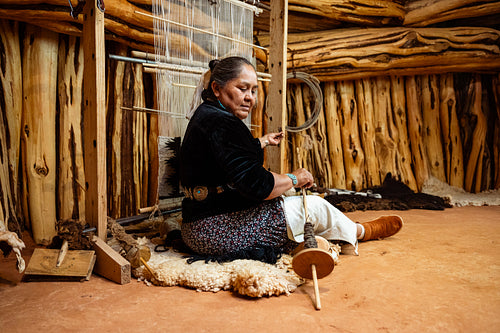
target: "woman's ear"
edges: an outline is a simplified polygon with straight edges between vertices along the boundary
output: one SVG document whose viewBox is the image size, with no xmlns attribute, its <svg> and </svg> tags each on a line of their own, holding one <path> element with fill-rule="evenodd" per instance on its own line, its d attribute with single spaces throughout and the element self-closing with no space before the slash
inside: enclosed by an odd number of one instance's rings
<svg viewBox="0 0 500 333">
<path fill-rule="evenodd" d="M 220 88 L 218 84 L 214 81 L 211 83 L 211 87 L 214 94 L 214 96 L 218 98 L 220 95 L 220 91 L 219 87 Z"/>
</svg>

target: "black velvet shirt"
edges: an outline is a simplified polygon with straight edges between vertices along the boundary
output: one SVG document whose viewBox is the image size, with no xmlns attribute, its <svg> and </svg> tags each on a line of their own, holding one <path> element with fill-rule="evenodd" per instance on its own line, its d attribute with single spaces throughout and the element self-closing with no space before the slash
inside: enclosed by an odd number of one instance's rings
<svg viewBox="0 0 500 333">
<path fill-rule="evenodd" d="M 210 194 L 207 199 L 200 201 L 184 198 L 182 206 L 183 223 L 219 214 L 243 210 L 259 204 L 270 194 L 274 186 L 274 176 L 263 167 L 263 151 L 259 139 L 253 137 L 246 125 L 235 116 L 214 103 L 206 102 L 199 106 L 189 122 L 180 151 L 180 176 L 182 186 L 192 188 L 196 186 L 204 186 L 211 187 L 224 186 L 225 192 L 218 194 Z"/>
</svg>

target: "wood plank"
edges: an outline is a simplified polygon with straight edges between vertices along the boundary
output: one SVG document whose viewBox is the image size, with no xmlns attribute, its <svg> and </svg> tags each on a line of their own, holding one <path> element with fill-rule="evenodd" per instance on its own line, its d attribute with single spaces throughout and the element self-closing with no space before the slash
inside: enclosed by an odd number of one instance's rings
<svg viewBox="0 0 500 333">
<path fill-rule="evenodd" d="M 104 28 L 104 13 L 97 8 L 97 0 L 87 2 L 84 8 L 83 44 L 84 50 L 84 153 L 86 186 L 85 209 L 86 221 L 97 229 L 97 234 L 101 239 L 106 239 L 107 213 L 106 182 L 106 157 L 105 90 L 105 51 Z"/>
<path fill-rule="evenodd" d="M 268 107 L 269 123 L 267 127 L 270 132 L 277 132 L 285 129 L 287 123 L 286 108 L 286 94 L 287 54 L 288 0 L 271 0 L 271 12 L 270 29 L 271 33 L 270 40 L 271 45 L 270 49 L 269 64 L 270 72 L 272 79 L 269 88 Z M 268 147 L 267 161 L 267 167 L 275 172 L 281 173 L 285 172 L 284 168 L 286 156 L 285 143 L 288 139 L 286 131 L 282 143 L 277 147 Z"/>
<path fill-rule="evenodd" d="M 93 240 L 93 248 L 96 254 L 97 258 L 94 268 L 94 272 L 114 282 L 121 284 L 129 283 L 131 279 L 131 267 L 129 262 L 114 250 L 100 238 L 94 235 Z"/>
</svg>

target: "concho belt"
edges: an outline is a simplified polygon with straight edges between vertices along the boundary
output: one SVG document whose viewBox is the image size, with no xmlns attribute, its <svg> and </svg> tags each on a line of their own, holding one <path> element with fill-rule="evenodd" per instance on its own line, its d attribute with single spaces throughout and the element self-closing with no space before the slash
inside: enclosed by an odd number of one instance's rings
<svg viewBox="0 0 500 333">
<path fill-rule="evenodd" d="M 223 186 L 212 187 L 200 186 L 195 186 L 197 187 L 189 188 L 184 188 L 184 193 L 186 197 L 192 200 L 201 201 L 205 200 L 208 196 L 210 194 L 219 194 L 223 192 L 224 192 L 224 190 Z"/>
</svg>

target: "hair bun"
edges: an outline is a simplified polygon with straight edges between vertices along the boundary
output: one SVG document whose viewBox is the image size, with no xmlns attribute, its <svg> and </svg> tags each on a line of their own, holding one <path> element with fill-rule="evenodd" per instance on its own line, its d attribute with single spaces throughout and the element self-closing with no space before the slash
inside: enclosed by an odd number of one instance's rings
<svg viewBox="0 0 500 333">
<path fill-rule="evenodd" d="M 212 72 L 217 65 L 218 64 L 220 63 L 220 60 L 216 59 L 214 59 L 209 62 L 209 67 Z"/>
</svg>

